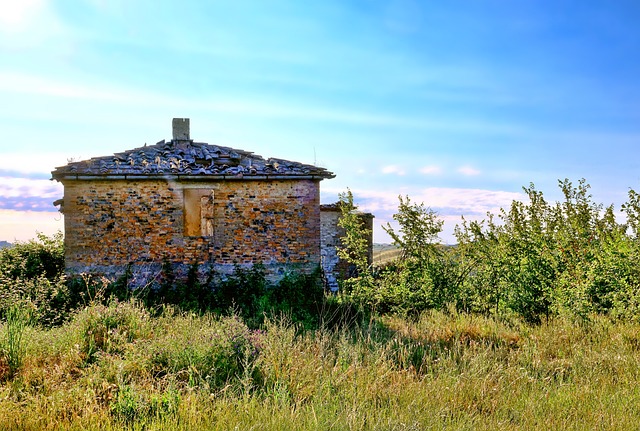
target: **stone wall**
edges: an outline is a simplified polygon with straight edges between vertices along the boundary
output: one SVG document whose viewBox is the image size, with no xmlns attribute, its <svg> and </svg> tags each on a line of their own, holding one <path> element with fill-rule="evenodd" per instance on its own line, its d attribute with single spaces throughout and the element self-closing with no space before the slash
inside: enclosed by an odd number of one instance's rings
<svg viewBox="0 0 640 431">
<path fill-rule="evenodd" d="M 348 263 L 339 258 L 337 252 L 339 247 L 342 246 L 341 238 L 345 235 L 345 230 L 337 225 L 341 215 L 340 205 L 336 204 L 320 205 L 321 215 L 320 233 L 321 241 L 321 262 L 326 288 L 336 292 L 339 287 L 339 280 L 350 275 L 353 270 Z M 368 261 L 370 265 L 373 261 L 373 223 L 374 215 L 367 213 L 359 213 L 365 228 L 371 233 L 368 239 Z"/>
<path fill-rule="evenodd" d="M 270 180 L 266 181 L 244 180 L 179 182 L 181 181 L 140 179 L 136 180 L 65 180 L 64 212 L 65 216 L 65 247 L 67 271 L 71 273 L 92 272 L 113 278 L 123 273 L 126 267 L 130 265 L 138 284 L 144 284 L 157 275 L 163 262 L 170 262 L 177 271 L 184 271 L 195 262 L 203 269 L 213 268 L 219 272 L 231 273 L 235 265 L 246 266 L 263 262 L 269 276 L 276 277 L 289 269 L 312 271 L 320 264 L 319 180 Z"/>
</svg>

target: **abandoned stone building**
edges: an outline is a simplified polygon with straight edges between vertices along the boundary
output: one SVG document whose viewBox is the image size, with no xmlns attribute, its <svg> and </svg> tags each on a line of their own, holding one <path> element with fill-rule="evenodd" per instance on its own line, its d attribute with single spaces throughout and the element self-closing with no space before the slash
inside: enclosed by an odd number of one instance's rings
<svg viewBox="0 0 640 431">
<path fill-rule="evenodd" d="M 189 119 L 173 119 L 173 140 L 88 160 L 69 163 L 54 170 L 51 177 L 64 185 L 64 197 L 56 202 L 65 218 L 65 253 L 66 269 L 69 274 L 92 273 L 115 279 L 129 269 L 136 285 L 151 283 L 160 273 L 162 266 L 169 263 L 176 274 L 184 274 L 192 264 L 197 264 L 201 271 L 213 270 L 223 274 L 231 273 L 236 265 L 245 266 L 262 263 L 270 277 L 275 278 L 290 270 L 311 272 L 321 264 L 321 256 L 335 256 L 335 240 L 325 241 L 325 246 L 334 248 L 321 254 L 321 226 L 320 181 L 335 177 L 332 172 L 316 166 L 274 158 L 266 159 L 250 152 L 193 141 L 190 137 Z M 324 223 L 326 229 L 337 232 L 337 226 Z M 325 232 L 324 238 L 332 238 Z"/>
</svg>

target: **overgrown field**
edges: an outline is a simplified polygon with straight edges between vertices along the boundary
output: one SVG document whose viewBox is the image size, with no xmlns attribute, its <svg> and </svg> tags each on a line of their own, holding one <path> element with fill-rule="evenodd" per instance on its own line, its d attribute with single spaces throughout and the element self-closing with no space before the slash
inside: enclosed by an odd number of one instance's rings
<svg viewBox="0 0 640 431">
<path fill-rule="evenodd" d="M 348 193 L 341 196 L 344 239 L 339 254 L 352 265 L 337 295 L 323 291 L 320 274 L 288 274 L 275 285 L 268 284 L 260 264 L 224 279 L 210 273 L 203 278 L 195 263 L 184 281 L 178 279 L 167 264 L 156 284 L 132 291 L 126 278 L 110 281 L 82 277 L 71 281 L 65 278 L 62 236 L 44 237 L 0 250 L 0 430 L 84 429 L 189 430 L 326 430 L 639 429 L 640 408 L 640 194 L 630 190 L 623 223 L 616 219 L 613 208 L 594 203 L 583 180 L 575 187 L 567 180 L 559 183 L 566 200 L 550 205 L 533 186 L 525 189 L 530 202 L 519 202 L 482 222 L 464 223 L 456 229 L 458 245 L 444 248 L 437 239 L 443 224 L 429 208 L 401 197 L 397 215 L 398 231 L 387 226 L 398 255 L 379 268 L 368 262 L 368 235 Z"/>
<path fill-rule="evenodd" d="M 155 317 L 135 300 L 107 305 L 88 305 L 63 326 L 48 329 L 17 325 L 15 319 L 3 325 L 0 334 L 5 343 L 13 334 L 18 360 L 11 373 L 6 360 L 0 368 L 0 429 L 40 430 L 45 429 L 199 429 L 312 430 L 537 429 L 635 429 L 640 422 L 640 326 L 596 318 L 587 326 L 556 319 L 534 327 L 516 320 L 507 321 L 435 311 L 425 313 L 415 320 L 389 316 L 351 323 L 348 327 L 325 327 L 309 332 L 285 320 L 268 320 L 260 330 L 250 330 L 239 318 L 198 315 L 166 309 Z M 16 342 L 15 331 L 24 331 Z"/>
</svg>

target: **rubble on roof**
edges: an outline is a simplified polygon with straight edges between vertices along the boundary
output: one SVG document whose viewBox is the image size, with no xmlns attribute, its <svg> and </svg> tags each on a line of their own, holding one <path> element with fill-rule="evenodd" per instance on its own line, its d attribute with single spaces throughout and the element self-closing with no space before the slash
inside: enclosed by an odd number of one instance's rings
<svg viewBox="0 0 640 431">
<path fill-rule="evenodd" d="M 239 177 L 266 176 L 310 177 L 316 179 L 326 179 L 336 177 L 333 173 L 321 167 L 280 159 L 271 158 L 267 159 L 247 151 L 190 141 L 176 140 L 167 142 L 163 140 L 154 145 L 146 146 L 104 157 L 99 157 L 77 162 L 72 162 L 64 166 L 56 168 L 52 173 L 54 180 L 71 175 L 96 176 L 140 176 L 167 175 Z"/>
</svg>

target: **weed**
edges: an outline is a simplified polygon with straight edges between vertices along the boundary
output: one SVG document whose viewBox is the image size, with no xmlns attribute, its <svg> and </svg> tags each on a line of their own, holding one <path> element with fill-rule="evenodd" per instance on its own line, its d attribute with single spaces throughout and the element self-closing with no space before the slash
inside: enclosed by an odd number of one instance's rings
<svg viewBox="0 0 640 431">
<path fill-rule="evenodd" d="M 5 312 L 6 323 L 5 326 L 5 336 L 2 345 L 2 352 L 6 360 L 8 368 L 8 378 L 12 378 L 22 366 L 25 357 L 26 349 L 26 344 L 24 340 L 25 331 L 30 326 L 31 320 L 31 311 L 22 302 L 11 306 Z"/>
</svg>

